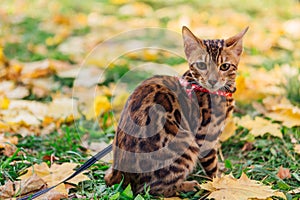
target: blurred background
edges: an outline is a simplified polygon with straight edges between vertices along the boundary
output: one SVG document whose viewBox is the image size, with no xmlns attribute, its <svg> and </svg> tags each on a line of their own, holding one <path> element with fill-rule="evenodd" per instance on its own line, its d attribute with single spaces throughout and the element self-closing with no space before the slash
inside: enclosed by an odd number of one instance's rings
<svg viewBox="0 0 300 200">
<path fill-rule="evenodd" d="M 178 76 L 188 69 L 184 56 L 181 38 L 181 29 L 183 25 L 188 26 L 201 39 L 225 38 L 235 35 L 249 25 L 249 30 L 244 38 L 244 52 L 239 67 L 235 97 L 237 101 L 237 109 L 221 140 L 224 153 L 228 158 L 225 162 L 227 171 L 239 176 L 244 169 L 254 178 L 268 184 L 273 183 L 275 188 L 286 192 L 299 186 L 299 166 L 297 162 L 300 152 L 300 107 L 300 2 L 295 0 L 254 0 L 250 1 L 230 0 L 216 0 L 212 1 L 196 0 L 178 0 L 168 1 L 146 0 L 139 1 L 127 0 L 62 0 L 1 0 L 0 7 L 0 156 L 0 175 L 0 186 L 8 180 L 15 180 L 28 167 L 33 163 L 45 161 L 49 164 L 57 159 L 61 162 L 82 162 L 90 155 L 104 148 L 112 140 L 120 113 L 132 90 L 143 80 L 155 74 L 166 74 Z M 107 195 L 107 199 L 113 192 L 104 186 L 103 177 L 104 172 L 97 169 L 107 170 L 108 166 L 102 163 L 89 174 L 96 179 L 101 191 L 95 196 Z M 286 182 L 268 175 L 282 165 L 291 169 L 293 178 Z M 95 185 L 90 182 L 81 187 L 81 195 L 93 197 Z M 238 161 L 230 162 L 235 159 L 239 151 Z M 108 156 L 105 161 L 110 162 L 112 158 Z M 266 168 L 261 169 L 254 163 Z M 23 150 L 24 154 L 16 153 Z M 250 174 L 255 169 L 257 173 Z"/>
<path fill-rule="evenodd" d="M 292 0 L 287 1 L 273 0 L 263 1 L 257 0 L 245 2 L 234 0 L 220 1 L 186 1 L 182 0 L 166 1 L 154 1 L 146 0 L 142 1 L 122 0 L 84 1 L 76 0 L 54 1 L 34 0 L 17 0 L 15 1 L 2 1 L 0 8 L 0 61 L 0 90 L 3 108 L 8 107 L 8 102 L 15 99 L 34 100 L 41 102 L 52 102 L 53 106 L 51 114 L 55 119 L 72 115 L 73 108 L 60 106 L 71 102 L 73 83 L 76 77 L 80 80 L 75 85 L 75 92 L 81 106 L 81 111 L 89 118 L 96 117 L 114 109 L 117 117 L 130 92 L 139 82 L 152 75 L 159 73 L 182 74 L 187 68 L 182 51 L 182 43 L 180 38 L 181 26 L 186 25 L 199 37 L 204 39 L 213 38 L 226 38 L 239 32 L 246 27 L 251 27 L 244 39 L 245 50 L 239 68 L 238 89 L 236 98 L 241 105 L 249 104 L 255 100 L 260 100 L 269 95 L 285 96 L 294 103 L 299 104 L 300 100 L 299 84 L 300 32 L 300 6 L 298 1 Z M 156 35 L 158 43 L 165 43 L 167 39 L 168 45 L 174 44 L 181 56 L 161 50 L 147 48 L 128 52 L 124 55 L 118 55 L 121 44 L 115 38 L 127 31 L 133 31 L 140 28 L 161 28 L 179 34 L 174 39 L 164 35 Z M 22 117 L 14 123 L 18 125 L 25 117 L 28 123 L 39 124 L 35 118 L 40 115 L 44 118 L 46 112 Z M 133 73 L 124 74 L 146 63 L 151 64 L 156 63 L 158 67 L 142 67 Z M 7 116 L 7 122 L 15 117 Z M 135 37 L 131 36 L 130 40 L 134 43 Z M 103 46 L 103 41 L 110 41 Z M 138 42 L 144 42 L 142 37 Z M 98 52 L 96 46 L 101 46 Z M 29 116 L 33 122 L 28 122 Z M 76 108 L 74 115 L 78 114 Z M 78 78 L 78 72 L 82 75 Z M 124 84 L 116 84 L 117 81 Z"/>
</svg>

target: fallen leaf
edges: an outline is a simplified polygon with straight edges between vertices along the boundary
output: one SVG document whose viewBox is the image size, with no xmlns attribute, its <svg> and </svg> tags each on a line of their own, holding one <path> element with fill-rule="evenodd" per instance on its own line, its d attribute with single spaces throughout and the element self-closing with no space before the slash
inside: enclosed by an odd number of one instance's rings
<svg viewBox="0 0 300 200">
<path fill-rule="evenodd" d="M 120 8 L 118 12 L 119 13 L 126 16 L 136 16 L 145 17 L 151 15 L 153 11 L 152 7 L 147 4 L 140 2 L 136 2 L 132 3 L 126 4 Z"/>
<path fill-rule="evenodd" d="M 295 144 L 294 147 L 296 153 L 300 154 L 300 144 Z"/>
<path fill-rule="evenodd" d="M 282 138 L 282 134 L 280 129 L 280 125 L 272 122 L 261 117 L 255 117 L 254 121 L 249 115 L 246 115 L 239 119 L 237 119 L 237 124 L 241 126 L 250 130 L 249 133 L 256 137 L 261 136 L 262 136 L 267 133 L 271 134 L 273 136 L 277 137 Z"/>
<path fill-rule="evenodd" d="M 251 142 L 246 142 L 242 148 L 241 151 L 251 151 L 253 148 L 253 143 Z"/>
<path fill-rule="evenodd" d="M 51 200 L 59 200 L 68 198 L 68 195 L 67 194 L 63 194 L 55 190 L 52 190 L 44 194 L 37 198 L 35 199 L 38 200 L 46 200 L 44 199 Z"/>
<path fill-rule="evenodd" d="M 55 161 L 59 160 L 60 159 L 52 154 L 51 155 L 47 155 L 43 156 L 42 160 L 43 159 L 45 161 L 50 161 L 52 164 L 54 160 Z"/>
<path fill-rule="evenodd" d="M 280 95 L 284 94 L 284 90 L 278 85 L 284 83 L 285 79 L 282 70 L 279 66 L 275 66 L 272 70 L 268 71 L 263 68 L 254 69 L 256 68 L 241 68 L 240 73 L 242 74 L 237 77 L 236 83 L 237 87 L 237 91 L 235 92 L 234 96 L 236 100 L 242 103 L 249 103 L 252 101 L 260 99 L 270 95 Z"/>
<path fill-rule="evenodd" d="M 12 156 L 15 152 L 17 149 L 15 145 L 5 145 L 3 152 L 3 156 L 4 155 L 8 157 Z"/>
<path fill-rule="evenodd" d="M 27 173 L 19 177 L 19 179 L 23 180 L 27 179 L 35 174 L 40 177 L 43 177 L 50 174 L 50 170 L 48 166 L 45 162 L 40 163 L 42 164 L 35 164 L 32 166 L 26 169 L 27 171 Z"/>
<path fill-rule="evenodd" d="M 281 179 L 286 179 L 287 177 L 287 179 L 291 178 L 290 170 L 287 168 L 283 168 L 281 165 L 278 171 L 277 176 Z"/>
<path fill-rule="evenodd" d="M 95 97 L 94 101 L 93 106 L 90 106 L 89 110 L 86 115 L 87 119 L 91 119 L 97 117 L 102 114 L 110 110 L 111 108 L 111 103 L 107 97 L 103 95 L 99 95 Z"/>
<path fill-rule="evenodd" d="M 300 187 L 298 188 L 297 188 L 288 192 L 288 193 L 293 194 L 300 194 Z"/>
<path fill-rule="evenodd" d="M 295 38 L 299 38 L 300 30 L 300 20 L 296 18 L 294 19 L 292 19 L 287 21 L 282 25 L 285 32 L 289 34 L 291 36 Z"/>
<path fill-rule="evenodd" d="M 31 88 L 31 93 L 35 95 L 35 96 L 39 98 L 44 97 L 50 94 L 51 90 L 57 90 L 55 89 L 59 88 L 59 82 L 55 82 L 53 78 L 51 77 L 46 77 L 42 78 L 30 79 L 27 81 L 27 86 L 28 84 Z"/>
<path fill-rule="evenodd" d="M 12 181 L 8 181 L 5 185 L 1 186 L 0 187 L 0 198 L 3 199 L 9 198 L 14 196 L 15 192 L 13 185 L 14 187 L 14 183 Z"/>
<path fill-rule="evenodd" d="M 48 187 L 50 187 L 57 184 L 69 176 L 73 173 L 74 173 L 74 168 L 79 165 L 75 163 L 64 163 L 60 165 L 54 163 L 50 168 L 49 168 L 47 164 L 43 162 L 44 163 L 38 164 L 36 164 L 31 167 L 27 168 L 27 170 L 28 170 L 26 174 L 19 177 L 22 180 L 27 179 L 27 178 L 32 176 L 35 174 L 41 178 L 46 182 Z M 76 184 L 76 185 L 80 182 L 85 180 L 89 180 L 89 179 L 86 175 L 80 174 L 67 182 L 69 183 Z M 62 194 L 67 195 L 67 191 L 65 185 L 66 184 L 60 184 L 54 189 Z"/>
<path fill-rule="evenodd" d="M 73 169 L 79 165 L 75 163 L 64 163 L 60 165 L 54 163 L 50 168 L 50 175 L 42 178 L 46 180 L 46 179 L 51 177 L 51 180 L 55 182 L 59 182 L 73 173 L 74 173 L 74 171 Z M 77 184 L 82 181 L 89 180 L 88 176 L 84 175 L 82 173 L 80 174 L 68 181 L 68 183 Z"/>
<path fill-rule="evenodd" d="M 0 109 L 7 109 L 9 106 L 10 101 L 6 96 L 2 96 L 1 98 L 0 96 Z"/>
<path fill-rule="evenodd" d="M 83 67 L 79 68 L 73 68 L 67 71 L 63 71 L 58 73 L 58 76 L 65 78 L 75 78 L 74 86 L 75 84 L 77 88 L 79 86 L 87 87 L 91 87 L 103 82 L 104 81 L 104 77 L 103 75 L 104 71 L 103 70 L 96 67 Z"/>
<path fill-rule="evenodd" d="M 109 144 L 108 144 L 104 142 L 92 142 L 88 145 L 88 149 L 91 151 L 92 156 L 93 155 L 97 153 L 106 148 Z M 100 159 L 103 161 L 108 163 L 112 163 L 113 157 L 113 153 L 112 151 L 110 152 L 102 158 Z"/>
<path fill-rule="evenodd" d="M 224 129 L 221 134 L 219 139 L 223 142 L 227 140 L 232 136 L 234 135 L 235 131 L 237 128 L 236 124 L 235 123 L 233 118 L 231 118 L 233 117 L 229 118 L 226 124 Z"/>
<path fill-rule="evenodd" d="M 276 191 L 272 190 L 270 186 L 266 186 L 254 180 L 251 180 L 243 173 L 241 177 L 239 179 L 235 179 L 232 175 L 226 175 L 220 178 L 214 178 L 212 182 L 205 183 L 201 185 L 201 189 L 207 190 L 211 192 L 208 198 L 213 198 L 216 200 L 222 200 L 226 199 L 230 200 L 234 199 L 243 200 L 247 200 L 251 198 L 265 199 L 274 195 Z"/>
<path fill-rule="evenodd" d="M 28 88 L 24 87 L 25 86 L 15 85 L 17 84 L 13 81 L 4 81 L 0 82 L 0 93 L 1 97 L 3 95 L 10 99 L 20 99 L 25 97 L 29 95 L 29 91 Z"/>
<path fill-rule="evenodd" d="M 77 110 L 77 103 L 76 99 L 64 97 L 60 97 L 62 98 L 56 98 L 49 104 L 47 116 L 53 117 L 56 118 L 67 118 L 67 117 L 75 115 L 75 116 L 78 115 Z"/>
<path fill-rule="evenodd" d="M 36 175 L 34 175 L 30 177 L 20 181 L 16 181 L 14 182 L 8 181 L 5 185 L 1 186 L 0 187 L 0 199 L 5 198 L 10 198 L 16 196 L 22 196 L 27 195 L 31 193 L 45 188 L 46 187 L 46 183 L 39 177 Z"/>
<path fill-rule="evenodd" d="M 15 136 L 10 137 L 6 137 L 4 134 L 0 134 L 0 149 L 3 154 L 3 155 L 8 156 L 8 157 L 13 155 L 16 150 L 17 149 L 15 145 L 18 143 L 18 138 Z M 1 150 L 2 148 L 3 150 L 3 151 Z"/>
<path fill-rule="evenodd" d="M 264 113 L 264 115 L 273 119 L 274 120 L 282 122 L 283 125 L 289 128 L 296 126 L 300 126 L 300 108 L 296 106 L 292 105 L 292 104 L 289 100 L 285 98 L 273 97 L 269 97 L 264 99 L 263 98 L 263 103 L 267 110 L 268 111 Z"/>
<path fill-rule="evenodd" d="M 28 63 L 24 63 L 23 70 L 22 68 L 21 76 L 22 80 L 27 79 L 43 77 L 48 76 L 54 73 L 54 70 L 52 66 L 50 61 L 47 59 L 45 60 L 32 62 Z"/>
</svg>

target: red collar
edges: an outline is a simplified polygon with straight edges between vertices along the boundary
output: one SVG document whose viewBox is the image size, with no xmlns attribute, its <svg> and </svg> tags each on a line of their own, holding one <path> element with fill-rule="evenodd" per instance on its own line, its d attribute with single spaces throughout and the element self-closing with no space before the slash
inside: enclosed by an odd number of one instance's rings
<svg viewBox="0 0 300 200">
<path fill-rule="evenodd" d="M 188 90 L 188 88 L 186 88 L 186 91 L 189 97 L 191 97 L 192 91 L 197 91 L 213 94 L 220 95 L 218 96 L 232 97 L 232 93 L 223 91 L 221 90 L 216 91 L 212 92 L 201 86 L 197 84 L 193 84 L 192 82 L 192 84 L 185 80 L 181 78 L 179 78 L 179 80 L 180 84 L 184 87 L 190 86 Z"/>
</svg>

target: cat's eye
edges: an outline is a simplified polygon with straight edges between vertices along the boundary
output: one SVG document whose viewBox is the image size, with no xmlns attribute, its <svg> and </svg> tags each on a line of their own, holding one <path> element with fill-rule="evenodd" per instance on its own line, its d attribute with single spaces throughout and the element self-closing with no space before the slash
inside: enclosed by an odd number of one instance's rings
<svg viewBox="0 0 300 200">
<path fill-rule="evenodd" d="M 207 68 L 207 67 L 206 63 L 202 62 L 196 62 L 192 65 L 195 65 L 196 68 L 200 70 L 206 70 Z"/>
<path fill-rule="evenodd" d="M 224 63 L 220 66 L 220 70 L 225 71 L 226 71 L 230 68 L 231 64 L 227 63 Z"/>
</svg>

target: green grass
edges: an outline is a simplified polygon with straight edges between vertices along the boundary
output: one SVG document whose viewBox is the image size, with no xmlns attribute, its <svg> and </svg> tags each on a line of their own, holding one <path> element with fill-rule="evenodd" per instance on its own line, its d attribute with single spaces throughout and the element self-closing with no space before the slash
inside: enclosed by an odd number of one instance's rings
<svg viewBox="0 0 300 200">
<path fill-rule="evenodd" d="M 262 180 L 265 185 L 271 185 L 273 189 L 277 189 L 285 193 L 291 199 L 296 199 L 300 197 L 299 195 L 293 196 L 287 192 L 299 187 L 300 180 L 299 176 L 300 172 L 300 161 L 299 155 L 293 154 L 293 144 L 291 143 L 289 135 L 292 134 L 299 142 L 300 138 L 300 128 L 291 128 L 293 129 L 283 128 L 283 139 L 275 138 L 269 135 L 260 138 L 256 138 L 253 142 L 253 149 L 250 151 L 240 151 L 246 142 L 247 130 L 239 129 L 239 133 L 222 144 L 222 150 L 225 160 L 226 174 L 232 173 L 236 178 L 240 177 L 243 171 L 252 179 L 257 180 Z M 87 149 L 83 147 L 80 138 L 87 132 L 82 128 L 76 129 L 69 126 L 63 126 L 61 133 L 55 132 L 45 136 L 40 137 L 36 136 L 28 136 L 20 139 L 16 153 L 10 157 L 0 157 L 0 184 L 4 184 L 6 180 L 16 180 L 22 174 L 26 172 L 23 170 L 35 163 L 45 162 L 50 164 L 50 161 L 44 159 L 45 156 L 54 155 L 60 159 L 56 163 L 71 162 L 82 163 L 88 159 Z M 149 195 L 147 187 L 144 194 L 136 197 L 131 194 L 129 188 L 125 189 L 118 184 L 111 187 L 106 187 L 104 181 L 104 176 L 105 172 L 109 167 L 108 163 L 98 162 L 92 166 L 87 174 L 91 180 L 85 181 L 78 185 L 76 189 L 72 189 L 72 192 L 91 198 L 98 199 L 122 199 L 126 200 L 143 198 L 148 199 L 154 198 Z M 282 180 L 276 176 L 277 171 L 280 166 L 291 169 L 291 178 Z M 201 190 L 197 192 L 185 193 L 180 194 L 182 198 L 196 199 L 206 193 Z M 207 180 L 191 175 L 191 179 L 196 179 L 201 183 Z M 205 175 L 199 167 L 194 173 L 198 175 Z M 18 161 L 13 165 L 9 164 L 15 161 Z M 105 136 L 105 132 L 101 133 Z"/>
<path fill-rule="evenodd" d="M 263 180 L 263 183 L 267 185 L 271 185 L 273 189 L 277 189 L 284 192 L 291 199 L 298 199 L 300 195 L 297 195 L 293 197 L 286 192 L 299 187 L 300 179 L 299 180 L 300 168 L 300 156 L 295 153 L 293 149 L 293 145 L 291 142 L 290 135 L 293 135 L 299 142 L 300 138 L 300 127 L 291 129 L 285 128 L 282 129 L 283 135 L 283 139 L 273 137 L 269 135 L 264 136 L 251 141 L 253 144 L 253 149 L 249 151 L 241 151 L 243 145 L 248 141 L 246 140 L 247 130 L 238 130 L 239 134 L 231 138 L 222 144 L 222 151 L 226 158 L 225 166 L 227 169 L 227 173 L 231 173 L 237 178 L 241 176 L 242 172 L 244 172 L 252 179 L 259 180 Z M 280 166 L 290 169 L 291 174 L 291 178 L 282 180 L 276 176 L 277 173 Z"/>
</svg>

